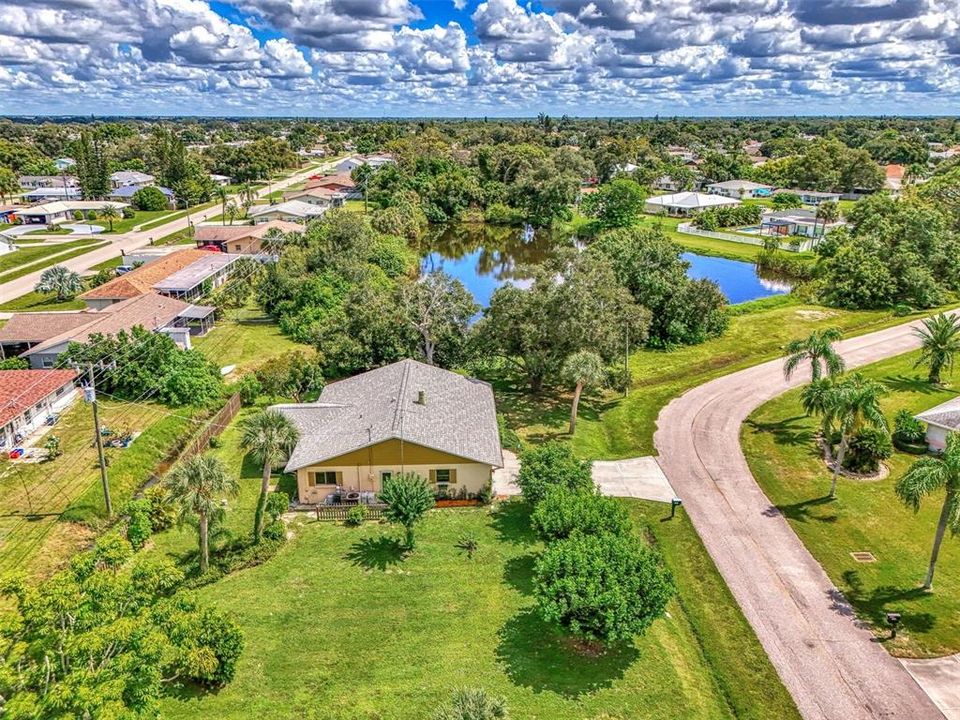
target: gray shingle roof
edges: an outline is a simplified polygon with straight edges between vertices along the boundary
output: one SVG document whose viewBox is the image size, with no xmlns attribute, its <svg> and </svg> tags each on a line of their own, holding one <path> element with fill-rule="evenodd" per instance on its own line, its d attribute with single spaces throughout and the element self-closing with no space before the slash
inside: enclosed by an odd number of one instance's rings
<svg viewBox="0 0 960 720">
<path fill-rule="evenodd" d="M 924 422 L 950 430 L 955 430 L 960 429 L 960 397 L 954 398 L 927 410 L 916 415 L 915 418 Z"/>
<path fill-rule="evenodd" d="M 286 466 L 288 473 L 389 439 L 400 439 L 473 461 L 499 467 L 503 465 L 493 392 L 488 383 L 408 359 L 327 385 L 316 403 L 275 405 L 275 409 L 287 416 L 300 431 L 301 437 Z M 422 405 L 417 401 L 422 390 L 426 401 Z"/>
</svg>

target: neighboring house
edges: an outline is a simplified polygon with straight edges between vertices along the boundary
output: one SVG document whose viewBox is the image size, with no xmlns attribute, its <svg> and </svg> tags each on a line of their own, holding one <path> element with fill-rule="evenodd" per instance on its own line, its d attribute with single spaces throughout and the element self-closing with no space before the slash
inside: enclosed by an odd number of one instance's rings
<svg viewBox="0 0 960 720">
<path fill-rule="evenodd" d="M 631 174 L 637 171 L 640 167 L 638 165 L 628 162 L 616 165 L 612 168 L 614 173 Z"/>
<path fill-rule="evenodd" d="M 353 156 L 345 158 L 335 165 L 335 170 L 339 173 L 350 173 L 356 168 L 365 165 L 367 165 L 374 169 L 376 169 L 384 165 L 396 162 L 391 155 L 383 154 L 369 154 L 367 155 Z"/>
<path fill-rule="evenodd" d="M 652 214 L 665 213 L 672 216 L 689 217 L 702 210 L 713 207 L 739 205 L 741 201 L 717 195 L 689 191 L 672 194 L 648 197 L 645 203 L 645 211 Z"/>
<path fill-rule="evenodd" d="M 197 247 L 207 250 L 214 249 L 224 253 L 247 254 L 260 254 L 263 250 L 262 238 L 271 230 L 276 229 L 286 233 L 303 231 L 303 226 L 299 224 L 276 220 L 251 226 L 247 225 L 230 226 L 216 225 L 205 225 L 197 226 L 194 237 Z M 276 248 L 269 248 L 270 253 L 275 253 Z"/>
<path fill-rule="evenodd" d="M 124 185 L 113 189 L 107 197 L 112 200 L 130 202 L 134 195 L 143 187 L 136 185 Z M 167 200 L 168 208 L 173 209 L 176 207 L 176 200 L 174 192 L 170 189 L 162 186 L 154 186 L 163 193 Z"/>
<path fill-rule="evenodd" d="M 136 171 L 117 171 L 110 175 L 111 185 L 114 189 L 129 186 L 144 187 L 153 185 L 155 181 L 155 177 L 148 174 Z"/>
<path fill-rule="evenodd" d="M 71 342 L 87 342 L 92 334 L 115 335 L 123 330 L 129 332 L 136 326 L 170 335 L 180 348 L 191 348 L 191 335 L 202 335 L 212 327 L 216 307 L 195 305 L 152 292 L 112 304 L 99 311 L 89 310 L 70 312 L 15 313 L 0 331 L 0 345 L 6 358 L 16 356 L 26 359 L 34 369 L 51 368 L 55 366 L 57 359 L 68 347 Z"/>
<path fill-rule="evenodd" d="M 745 180 L 729 180 L 710 184 L 706 186 L 708 193 L 735 199 L 743 199 L 763 197 L 769 197 L 772 193 L 774 189 L 772 186 L 760 184 Z"/>
<path fill-rule="evenodd" d="M 960 396 L 947 401 L 914 416 L 918 420 L 927 424 L 926 440 L 930 450 L 940 452 L 945 449 L 947 437 L 952 433 L 960 429 Z"/>
<path fill-rule="evenodd" d="M 309 189 L 295 190 L 284 192 L 282 197 L 284 201 L 295 200 L 322 207 L 329 208 L 341 207 L 344 203 L 346 199 L 346 193 L 328 188 L 324 187 L 317 187 Z"/>
<path fill-rule="evenodd" d="M 681 184 L 668 175 L 664 175 L 659 177 L 653 182 L 653 186 L 655 189 L 667 192 L 676 192 L 681 190 Z"/>
<path fill-rule="evenodd" d="M 115 303 L 155 292 L 177 298 L 196 299 L 224 282 L 229 275 L 230 267 L 240 256 L 188 248 L 171 253 L 127 272 L 122 275 L 83 293 L 79 296 L 91 310 L 102 310 Z"/>
<path fill-rule="evenodd" d="M 56 168 L 60 171 L 65 170 L 75 165 L 76 161 L 72 158 L 66 157 L 62 157 L 64 158 L 59 158 L 54 161 Z"/>
<path fill-rule="evenodd" d="M 435 491 L 479 493 L 490 483 L 492 470 L 503 464 L 493 391 L 487 383 L 413 360 L 405 360 L 326 385 L 316 403 L 278 405 L 273 407 L 290 419 L 301 435 L 284 471 L 296 474 L 300 503 L 324 504 L 339 489 L 360 493 L 379 493 L 385 479 L 403 472 L 412 472 L 424 477 Z"/>
<path fill-rule="evenodd" d="M 840 220 L 829 223 L 825 223 L 816 217 L 816 210 L 799 209 L 793 209 L 772 211 L 764 213 L 761 220 L 760 233 L 766 235 L 800 236 L 810 238 L 819 238 L 845 224 Z"/>
<path fill-rule="evenodd" d="M 841 198 L 841 194 L 833 192 L 825 192 L 809 190 L 793 189 L 778 189 L 773 194 L 775 195 L 783 193 L 787 193 L 797 195 L 802 203 L 808 205 L 818 205 L 823 202 L 829 201 L 838 202 Z"/>
<path fill-rule="evenodd" d="M 59 414 L 75 400 L 77 395 L 74 383 L 77 373 L 73 370 L 0 370 L 0 448 L 12 448 L 33 432 L 46 424 L 49 417 Z"/>
<path fill-rule="evenodd" d="M 313 177 L 308 180 L 305 185 L 305 189 L 324 188 L 334 191 L 344 193 L 347 198 L 357 198 L 362 197 L 362 193 L 357 186 L 349 174 L 336 174 L 332 175 L 319 177 Z"/>
<path fill-rule="evenodd" d="M 231 183 L 232 179 L 231 177 L 217 174 L 210 173 L 209 177 L 215 184 L 221 187 L 227 186 Z"/>
<path fill-rule="evenodd" d="M 49 188 L 78 187 L 79 183 L 77 178 L 72 176 L 58 175 L 43 175 L 39 176 L 25 175 L 18 178 L 19 186 L 25 189 Z"/>
<path fill-rule="evenodd" d="M 904 176 L 906 171 L 905 166 L 900 164 L 889 164 L 884 167 L 885 173 L 884 189 L 888 191 L 891 195 L 898 196 L 902 189 Z"/>
<path fill-rule="evenodd" d="M 25 224 L 55 225 L 61 223 L 75 221 L 74 212 L 85 213 L 91 210 L 98 213 L 106 206 L 111 206 L 119 210 L 128 206 L 126 203 L 110 201 L 82 201 L 66 200 L 51 202 L 17 210 L 15 215 Z"/>
<path fill-rule="evenodd" d="M 82 194 L 79 187 L 38 187 L 21 196 L 24 201 L 32 203 L 43 202 L 58 200 L 77 200 L 81 198 Z"/>
<path fill-rule="evenodd" d="M 274 205 L 267 205 L 253 206 L 249 208 L 248 214 L 255 224 L 267 223 L 273 221 L 280 221 L 300 223 L 305 223 L 310 220 L 318 218 L 326 212 L 327 208 L 297 200 L 291 200 Z"/>
</svg>

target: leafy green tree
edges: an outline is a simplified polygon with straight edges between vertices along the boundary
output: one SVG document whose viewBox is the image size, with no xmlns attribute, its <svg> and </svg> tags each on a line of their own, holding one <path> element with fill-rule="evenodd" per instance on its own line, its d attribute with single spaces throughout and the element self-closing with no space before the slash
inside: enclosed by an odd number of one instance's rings
<svg viewBox="0 0 960 720">
<path fill-rule="evenodd" d="M 416 523 L 420 521 L 427 511 L 435 505 L 434 495 L 425 480 L 417 474 L 408 472 L 399 474 L 384 480 L 382 489 L 378 494 L 378 499 L 388 505 L 383 514 L 389 521 L 403 525 L 405 532 L 405 547 L 409 550 L 413 550 L 415 543 L 414 531 Z"/>
<path fill-rule="evenodd" d="M 928 590 L 932 589 L 935 569 L 942 541 L 948 527 L 953 535 L 960 534 L 960 435 L 952 433 L 948 435 L 945 451 L 940 458 L 923 458 L 915 462 L 898 482 L 895 489 L 898 497 L 915 512 L 919 511 L 923 499 L 938 492 L 944 492 L 944 499 L 937 526 L 928 568 L 923 587 Z"/>
<path fill-rule="evenodd" d="M 868 427 L 886 431 L 887 423 L 880 407 L 880 398 L 884 391 L 880 384 L 863 376 L 859 373 L 855 373 L 833 383 L 824 400 L 826 420 L 828 426 L 837 428 L 840 434 L 840 444 L 834 463 L 831 487 L 829 497 L 835 498 L 838 476 L 851 440 L 861 429 Z"/>
<path fill-rule="evenodd" d="M 772 199 L 773 207 L 777 209 L 787 209 L 802 208 L 802 202 L 800 196 L 794 193 L 786 192 L 778 192 L 774 194 Z"/>
<path fill-rule="evenodd" d="M 79 274 L 62 265 L 57 265 L 44 271 L 34 289 L 37 293 L 56 293 L 56 298 L 60 302 L 70 299 L 83 290 L 83 285 Z"/>
<path fill-rule="evenodd" d="M 20 192 L 19 180 L 16 174 L 8 168 L 0 167 L 0 201 L 6 202 L 7 197 L 15 195 Z"/>
<path fill-rule="evenodd" d="M 785 378 L 789 379 L 800 365 L 805 361 L 809 361 L 811 366 L 811 381 L 819 380 L 824 370 L 829 376 L 843 373 L 845 366 L 843 359 L 836 351 L 833 344 L 842 338 L 842 331 L 838 328 L 829 328 L 821 331 L 817 330 L 812 332 L 807 338 L 791 341 L 786 348 L 787 355 L 783 369 Z"/>
<path fill-rule="evenodd" d="M 442 272 L 433 272 L 421 277 L 419 281 L 401 284 L 399 290 L 400 304 L 404 320 L 420 338 L 419 347 L 426 362 L 433 366 L 438 349 L 446 362 L 444 366 L 449 367 L 463 358 L 469 324 L 480 309 L 469 292 L 460 281 Z"/>
<path fill-rule="evenodd" d="M 254 518 L 253 538 L 256 543 L 261 541 L 264 524 L 264 512 L 266 507 L 272 470 L 287 460 L 296 446 L 300 436 L 299 431 L 286 416 L 276 410 L 268 409 L 244 419 L 241 423 L 241 447 L 262 465 L 262 483 Z"/>
<path fill-rule="evenodd" d="M 573 490 L 563 485 L 556 485 L 547 488 L 544 497 L 535 507 L 531 515 L 531 524 L 544 541 L 563 539 L 575 533 L 625 535 L 631 532 L 632 525 L 629 516 L 621 503 L 615 499 L 600 495 L 595 489 L 587 490 Z"/>
<path fill-rule="evenodd" d="M 168 205 L 168 201 L 166 195 L 157 187 L 153 186 L 149 186 L 138 189 L 132 196 L 131 201 L 134 207 L 142 211 L 162 211 L 167 209 Z"/>
<path fill-rule="evenodd" d="M 218 521 L 224 515 L 224 509 L 221 501 L 236 495 L 239 490 L 239 485 L 236 479 L 229 474 L 220 459 L 211 455 L 198 455 L 189 458 L 175 467 L 163 481 L 170 501 L 177 509 L 181 521 L 196 517 L 198 525 L 199 557 L 200 574 L 205 574 L 209 568 L 209 532 L 211 523 Z"/>
<path fill-rule="evenodd" d="M 176 594 L 184 575 L 166 559 L 131 558 L 131 545 L 114 533 L 99 540 L 94 549 L 74 557 L 68 567 L 47 580 L 31 586 L 18 579 L 6 579 L 1 589 L 10 602 L 9 619 L 0 630 L 6 649 L 0 661 L 0 692 L 4 699 L 4 717 L 17 718 L 149 718 L 159 716 L 159 700 L 178 682 L 194 682 L 217 687 L 231 681 L 244 642 L 237 624 L 224 613 L 198 605 L 191 597 Z"/>
<path fill-rule="evenodd" d="M 107 150 L 100 130 L 89 131 L 84 130 L 80 134 L 75 150 L 76 170 L 78 180 L 83 197 L 88 200 L 101 199 L 110 194 L 111 188 L 110 174 L 106 155 Z"/>
<path fill-rule="evenodd" d="M 603 185 L 594 193 L 587 196 L 583 202 L 583 209 L 586 214 L 597 219 L 600 225 L 605 228 L 627 227 L 636 223 L 643 211 L 646 195 L 642 188 L 632 179 L 618 178 Z"/>
<path fill-rule="evenodd" d="M 433 720 L 510 720 L 505 700 L 500 697 L 489 695 L 484 689 L 458 689 L 454 693 L 450 703 L 440 708 L 433 716 Z"/>
<path fill-rule="evenodd" d="M 572 435 L 575 431 L 579 403 L 584 386 L 596 386 L 603 382 L 605 375 L 605 368 L 602 358 L 594 352 L 587 350 L 582 350 L 568 356 L 561 369 L 561 375 L 567 384 L 574 385 L 574 395 L 572 403 L 568 433 Z"/>
<path fill-rule="evenodd" d="M 923 364 L 929 367 L 928 381 L 932 384 L 941 384 L 941 373 L 945 370 L 952 373 L 955 356 L 960 349 L 960 320 L 954 315 L 940 314 L 922 320 L 922 327 L 915 330 L 915 335 L 921 339 L 921 354 L 915 366 Z"/>
<path fill-rule="evenodd" d="M 629 642 L 664 614 L 666 605 L 675 593 L 672 575 L 656 552 L 633 535 L 585 535 L 579 533 L 549 544 L 536 563 L 534 593 L 540 613 L 545 621 L 556 623 L 566 631 L 589 640 L 607 642 Z"/>
<path fill-rule="evenodd" d="M 557 441 L 552 441 L 530 447 L 522 451 L 520 457 L 520 469 L 516 480 L 526 501 L 535 506 L 545 497 L 549 488 L 560 486 L 572 491 L 593 491 L 595 487 L 592 476 L 591 463 L 576 456 L 569 444 Z"/>
<path fill-rule="evenodd" d="M 109 231 L 113 232 L 113 224 L 114 220 L 119 218 L 120 214 L 116 207 L 110 204 L 106 204 L 100 210 L 100 217 L 108 221 Z"/>
</svg>

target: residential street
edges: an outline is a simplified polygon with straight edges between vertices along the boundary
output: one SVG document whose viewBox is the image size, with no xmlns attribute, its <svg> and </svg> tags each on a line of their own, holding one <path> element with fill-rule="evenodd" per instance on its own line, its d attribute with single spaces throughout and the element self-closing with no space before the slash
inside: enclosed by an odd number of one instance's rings
<svg viewBox="0 0 960 720">
<path fill-rule="evenodd" d="M 707 548 L 805 718 L 847 720 L 882 718 L 920 720 L 942 716 L 899 661 L 889 655 L 866 628 L 859 627 L 849 606 L 753 478 L 740 447 L 740 426 L 754 409 L 788 389 L 807 382 L 810 374 L 804 367 L 786 382 L 779 359 L 711 381 L 672 401 L 659 415 L 655 443 L 663 470 L 678 493 Z M 919 344 L 912 332 L 915 322 L 843 341 L 837 346 L 850 368 L 912 350 Z"/>
<path fill-rule="evenodd" d="M 207 218 L 219 215 L 221 211 L 219 205 L 202 210 L 197 210 L 164 224 L 145 231 L 133 232 L 120 235 L 101 236 L 105 239 L 111 239 L 110 243 L 83 255 L 65 261 L 61 263 L 73 271 L 84 272 L 94 266 L 118 256 L 123 253 L 149 245 L 151 238 L 158 239 L 188 227 L 188 221 L 196 224 L 202 222 Z M 43 271 L 38 270 L 0 285 L 0 303 L 5 303 L 32 291 Z M 310 176 L 326 169 L 330 163 L 319 166 L 312 166 L 287 178 L 273 182 L 255 193 L 258 198 L 304 181 Z M 68 237 L 73 241 L 79 236 L 50 236 L 55 238 Z M 228 200 L 239 200 L 239 195 L 228 196 Z"/>
</svg>

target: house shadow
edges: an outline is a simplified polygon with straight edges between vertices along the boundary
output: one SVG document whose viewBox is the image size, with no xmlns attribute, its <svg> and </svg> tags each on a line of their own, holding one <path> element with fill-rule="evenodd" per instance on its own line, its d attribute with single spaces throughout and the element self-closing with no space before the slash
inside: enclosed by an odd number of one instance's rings
<svg viewBox="0 0 960 720">
<path fill-rule="evenodd" d="M 838 520 L 838 514 L 817 514 L 812 511 L 823 506 L 831 506 L 836 500 L 827 495 L 822 497 L 806 500 L 790 504 L 772 505 L 763 512 L 764 516 L 773 517 L 780 513 L 789 520 L 804 522 L 813 521 L 825 523 L 832 523 Z"/>
<path fill-rule="evenodd" d="M 857 570 L 847 570 L 842 576 L 847 589 L 844 595 L 851 605 L 858 611 L 858 615 L 876 628 L 887 628 L 886 613 L 891 612 L 901 612 L 899 628 L 908 632 L 929 632 L 936 625 L 936 615 L 927 612 L 906 610 L 897 603 L 918 601 L 922 603 L 926 599 L 931 598 L 931 594 L 919 586 L 908 588 L 902 588 L 889 585 L 883 585 L 869 589 L 865 588 Z M 835 610 L 841 612 L 842 606 Z"/>
<path fill-rule="evenodd" d="M 385 535 L 381 535 L 375 538 L 368 537 L 357 541 L 351 547 L 349 551 L 344 557 L 354 565 L 369 570 L 377 570 L 384 571 L 401 563 L 407 551 L 399 539 Z"/>
<path fill-rule="evenodd" d="M 639 659 L 640 653 L 633 643 L 599 646 L 599 651 L 584 652 L 569 636 L 564 635 L 542 620 L 534 609 L 530 608 L 520 613 L 505 624 L 498 633 L 499 642 L 496 651 L 497 660 L 513 683 L 536 692 L 553 692 L 572 699 L 608 687 L 623 677 L 628 668 Z"/>
<path fill-rule="evenodd" d="M 922 394 L 933 394 L 943 389 L 931 384 L 926 379 L 919 376 L 909 376 L 902 374 L 890 375 L 883 377 L 881 381 L 884 386 L 895 392 L 906 392 Z"/>
<path fill-rule="evenodd" d="M 810 419 L 805 415 L 799 415 L 776 422 L 760 422 L 748 419 L 744 424 L 754 432 L 770 434 L 777 445 L 801 446 L 813 443 L 816 431 L 804 423 Z"/>
<path fill-rule="evenodd" d="M 492 516 L 491 526 L 497 534 L 499 540 L 513 544 L 524 545 L 536 542 L 537 537 L 530 523 L 530 516 L 531 508 L 528 503 L 518 498 L 500 503 Z"/>
</svg>

